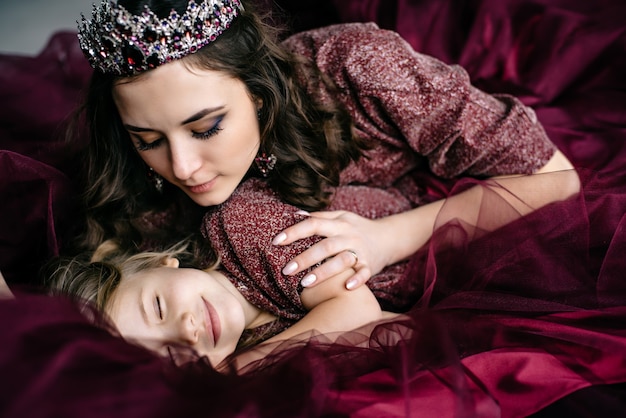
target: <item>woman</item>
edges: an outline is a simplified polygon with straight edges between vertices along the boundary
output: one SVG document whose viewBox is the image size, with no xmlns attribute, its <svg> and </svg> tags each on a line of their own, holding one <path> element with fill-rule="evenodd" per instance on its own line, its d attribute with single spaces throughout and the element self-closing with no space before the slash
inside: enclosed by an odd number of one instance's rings
<svg viewBox="0 0 626 418">
<path fill-rule="evenodd" d="M 445 181 L 467 176 L 489 179 L 495 190 L 521 215 L 576 193 L 580 187 L 576 174 L 548 176 L 519 176 L 572 169 L 570 162 L 551 144 L 533 112 L 511 96 L 490 96 L 472 87 L 464 70 L 416 53 L 398 35 L 367 24 L 342 25 L 296 35 L 278 45 L 273 30 L 262 23 L 250 4 L 237 1 L 165 2 L 126 1 L 115 5 L 105 1 L 80 28 L 80 44 L 95 69 L 86 102 L 86 114 L 90 127 L 86 199 L 88 222 L 84 245 L 91 250 L 108 238 L 118 237 L 125 243 L 148 248 L 198 229 L 201 214 L 210 208 L 201 227 L 217 254 L 207 257 L 207 265 L 221 257 L 228 276 L 235 276 L 234 270 L 251 270 L 239 255 L 262 227 L 257 218 L 259 195 L 295 215 L 271 241 L 262 243 L 270 264 L 278 257 L 284 264 L 271 266 L 281 274 L 298 276 L 309 287 L 352 268 L 356 271 L 346 282 L 347 289 L 357 288 L 374 274 L 388 274 L 390 283 L 400 278 L 402 262 L 429 241 L 445 197 L 463 211 L 441 216 L 472 221 L 479 213 L 482 189 L 472 188 L 449 198 Z M 261 217 L 267 222 L 284 221 L 273 217 L 271 206 Z M 234 223 L 248 226 L 228 233 L 223 227 Z M 341 185 L 351 190 L 346 195 L 336 192 Z M 493 229 L 504 223 L 493 220 Z"/>
<path fill-rule="evenodd" d="M 190 259 L 184 242 L 161 253 L 128 254 L 120 251 L 116 243 L 108 241 L 99 247 L 89 262 L 81 262 L 77 258 L 61 265 L 50 275 L 49 284 L 53 293 L 70 295 L 84 302 L 93 303 L 111 319 L 117 330 L 123 337 L 179 362 L 184 354 L 205 356 L 216 368 L 236 350 L 264 342 L 266 346 L 277 341 L 290 339 L 310 338 L 316 331 L 330 338 L 336 333 L 355 329 L 371 322 L 396 315 L 383 312 L 370 290 L 365 286 L 350 292 L 341 285 L 345 277 L 338 276 L 313 289 L 305 289 L 298 295 L 287 289 L 286 295 L 294 295 L 292 304 L 298 308 L 289 309 L 280 301 L 245 297 L 255 291 L 259 295 L 274 287 L 297 288 L 298 282 L 275 283 L 270 280 L 255 283 L 254 289 L 239 290 L 246 283 L 232 282 L 216 269 L 202 270 L 190 267 L 180 267 L 180 260 Z M 256 350 L 235 356 L 236 365 L 240 367 L 261 356 L 262 351 Z"/>
</svg>

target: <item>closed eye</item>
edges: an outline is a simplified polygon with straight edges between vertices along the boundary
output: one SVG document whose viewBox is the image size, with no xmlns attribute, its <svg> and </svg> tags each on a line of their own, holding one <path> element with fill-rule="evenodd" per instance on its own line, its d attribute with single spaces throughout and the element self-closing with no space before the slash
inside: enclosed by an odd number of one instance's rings
<svg viewBox="0 0 626 418">
<path fill-rule="evenodd" d="M 160 146 L 163 142 L 164 138 L 160 138 L 154 141 L 148 143 L 138 138 L 136 141 L 136 149 L 139 151 L 148 151 L 156 148 Z"/>
<path fill-rule="evenodd" d="M 223 129 L 220 127 L 223 117 L 219 117 L 216 122 L 215 125 L 208 130 L 207 131 L 201 132 L 192 131 L 192 137 L 196 138 L 197 139 L 207 139 L 215 135 L 220 131 Z"/>
<path fill-rule="evenodd" d="M 155 305 L 158 317 L 162 320 L 163 318 L 163 314 L 160 297 L 157 296 L 155 299 Z"/>
<path fill-rule="evenodd" d="M 191 131 L 191 136 L 194 138 L 204 140 L 208 139 L 219 133 L 223 128 L 219 127 L 223 118 L 219 117 L 215 125 L 206 131 L 201 132 Z M 151 142 L 146 142 L 139 137 L 135 137 L 136 147 L 137 151 L 149 151 L 157 148 L 161 146 L 166 138 L 159 138 Z"/>
</svg>

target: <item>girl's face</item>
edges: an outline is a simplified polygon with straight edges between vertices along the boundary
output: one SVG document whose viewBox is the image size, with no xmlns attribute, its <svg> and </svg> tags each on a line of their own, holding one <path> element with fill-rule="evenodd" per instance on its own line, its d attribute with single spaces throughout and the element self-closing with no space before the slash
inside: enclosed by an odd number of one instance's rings
<svg viewBox="0 0 626 418">
<path fill-rule="evenodd" d="M 246 174 L 256 155 L 260 145 L 260 135 L 257 112 L 262 103 L 253 100 L 244 83 L 222 72 L 188 68 L 181 61 L 177 60 L 150 71 L 131 81 L 123 80 L 117 83 L 113 90 L 113 96 L 123 123 L 142 159 L 166 180 L 183 190 L 193 201 L 202 206 L 213 206 L 224 202 L 230 196 Z"/>
<path fill-rule="evenodd" d="M 182 346 L 191 348 L 201 355 L 205 355 L 214 366 L 233 353 L 246 325 L 246 313 L 239 294 L 225 277 L 214 272 L 207 272 L 197 269 L 177 268 L 179 262 L 175 259 L 168 259 L 168 264 L 162 267 L 145 270 L 123 278 L 108 303 L 105 310 L 117 327 L 121 335 L 163 355 L 173 355 L 172 351 Z"/>
</svg>

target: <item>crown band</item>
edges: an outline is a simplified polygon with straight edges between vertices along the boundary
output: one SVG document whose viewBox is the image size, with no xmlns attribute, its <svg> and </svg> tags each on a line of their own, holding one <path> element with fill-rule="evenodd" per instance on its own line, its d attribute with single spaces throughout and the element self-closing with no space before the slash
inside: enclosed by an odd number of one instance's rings
<svg viewBox="0 0 626 418">
<path fill-rule="evenodd" d="M 104 73 L 126 76 L 134 75 L 193 53 L 216 39 L 223 31 L 227 29 L 243 8 L 240 0 L 212 0 L 190 1 L 184 14 L 180 15 L 173 9 L 167 18 L 160 19 L 146 6 L 141 15 L 134 15 L 129 12 L 115 0 L 105 0 L 98 6 L 94 5 L 92 17 L 89 21 L 81 14 L 81 20 L 78 24 L 78 37 L 80 47 L 94 69 Z"/>
</svg>

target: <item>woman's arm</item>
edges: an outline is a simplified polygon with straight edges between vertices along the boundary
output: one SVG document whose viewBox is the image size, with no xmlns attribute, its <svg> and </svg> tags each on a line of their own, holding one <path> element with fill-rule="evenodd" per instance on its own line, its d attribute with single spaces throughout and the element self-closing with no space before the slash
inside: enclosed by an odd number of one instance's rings
<svg viewBox="0 0 626 418">
<path fill-rule="evenodd" d="M 418 157 L 427 162 L 431 172 L 437 176 L 450 179 L 491 179 L 473 190 L 396 215 L 374 221 L 343 211 L 313 213 L 307 220 L 278 234 L 273 243 L 278 245 L 289 244 L 310 235 L 327 237 L 286 264 L 284 274 L 296 274 L 321 262 L 303 281 L 303 285 L 315 284 L 352 266 L 357 272 L 346 284 L 350 287 L 357 287 L 386 266 L 407 257 L 425 244 L 438 224 L 455 217 L 472 221 L 478 213 L 484 213 L 483 198 L 488 190 L 498 194 L 520 214 L 525 214 L 548 203 L 561 200 L 575 193 L 579 188 L 577 176 L 568 160 L 550 141 L 533 110 L 514 97 L 504 94 L 491 95 L 472 86 L 469 74 L 459 66 L 448 65 L 434 58 L 418 53 L 396 33 L 380 30 L 371 25 L 355 25 L 326 37 L 323 29 L 306 35 L 296 35 L 289 43 L 293 48 L 311 58 L 337 85 L 340 91 L 339 100 L 344 100 L 361 132 L 392 147 L 405 150 L 407 159 Z M 501 215 L 492 210 L 494 228 L 505 224 Z M 524 176 L 531 173 L 555 172 L 569 169 L 569 174 Z M 317 42 L 301 42 L 301 36 L 313 38 Z M 317 54 L 309 50 L 316 47 Z"/>
<path fill-rule="evenodd" d="M 478 215 L 482 216 L 481 226 L 489 230 L 495 230 L 513 220 L 501 209 L 485 207 L 487 201 L 484 197 L 485 192 L 494 192 L 514 210 L 515 217 L 526 215 L 539 208 L 553 202 L 564 200 L 578 193 L 580 184 L 578 176 L 562 153 L 558 151 L 546 166 L 533 175 L 497 177 L 487 180 L 484 186 L 477 186 L 443 200 L 437 201 L 400 214 L 381 219 L 382 230 L 390 231 L 380 238 L 386 238 L 372 254 L 379 253 L 385 254 L 386 266 L 407 258 L 424 245 L 431 237 L 436 225 L 442 225 L 453 219 L 458 219 L 472 225 L 478 225 Z M 368 278 L 355 276 L 359 284 L 364 283 Z M 494 214 L 485 220 L 483 211 Z M 444 204 L 453 209 L 442 211 Z"/>
<path fill-rule="evenodd" d="M 494 177 L 484 182 L 484 186 L 477 186 L 443 200 L 433 202 L 406 212 L 375 220 L 370 220 L 349 212 L 340 211 L 311 213 L 309 218 L 286 229 L 282 246 L 311 235 L 328 237 L 312 246 L 292 260 L 303 268 L 293 271 L 296 273 L 335 254 L 341 255 L 328 260 L 310 273 L 316 280 L 308 285 L 313 287 L 349 267 L 357 271 L 347 282 L 347 288 L 357 288 L 386 266 L 404 259 L 413 254 L 429 240 L 436 226 L 456 218 L 475 225 L 479 212 L 492 209 L 494 216 L 489 219 L 489 229 L 494 230 L 512 221 L 494 208 L 484 207 L 484 193 L 488 190 L 495 193 L 512 208 L 517 216 L 527 214 L 547 204 L 566 199 L 578 193 L 580 186 L 578 175 L 564 155 L 558 150 L 545 166 L 532 175 Z M 354 265 L 355 260 L 348 250 L 354 251 L 358 257 L 358 263 Z M 442 211 L 444 202 L 449 209 Z"/>
</svg>

